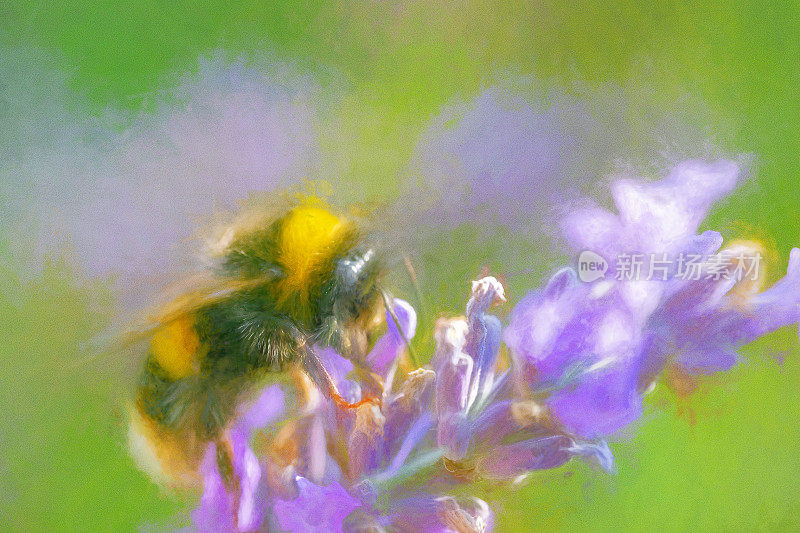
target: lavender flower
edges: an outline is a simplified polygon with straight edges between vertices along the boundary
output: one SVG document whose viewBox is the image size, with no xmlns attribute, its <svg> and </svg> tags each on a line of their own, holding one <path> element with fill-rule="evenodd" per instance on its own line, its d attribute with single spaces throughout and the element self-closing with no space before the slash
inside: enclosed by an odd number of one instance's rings
<svg viewBox="0 0 800 533">
<path fill-rule="evenodd" d="M 668 365 L 675 364 L 690 373 L 705 374 L 730 368 L 736 360 L 735 348 L 763 334 L 800 319 L 799 250 L 792 250 L 788 275 L 765 293 L 737 291 L 737 279 L 732 275 L 734 252 L 748 252 L 740 246 L 721 250 L 722 236 L 712 231 L 695 234 L 711 204 L 732 190 L 740 170 L 733 162 L 723 161 L 710 164 L 690 160 L 675 167 L 665 179 L 650 184 L 621 180 L 612 186 L 619 215 L 597 208 L 579 210 L 566 217 L 563 226 L 568 239 L 578 251 L 588 249 L 607 259 L 610 265 L 604 277 L 589 283 L 579 283 L 573 270 L 567 268 L 555 274 L 543 291 L 531 293 L 515 309 L 504 338 L 519 360 L 527 384 L 535 389 L 558 384 L 546 402 L 558 420 L 573 432 L 590 438 L 614 433 L 639 417 L 642 394 Z M 697 265 L 697 275 L 688 279 L 675 276 L 675 265 L 656 279 L 614 278 L 619 257 L 650 253 L 675 258 L 695 255 L 705 259 Z"/>
<path fill-rule="evenodd" d="M 238 420 L 231 432 L 234 483 L 223 483 L 212 444 L 203 463 L 204 493 L 193 516 L 197 529 L 220 531 L 278 530 L 291 531 L 491 531 L 495 521 L 489 504 L 454 489 L 477 478 L 507 484 L 539 470 L 556 468 L 575 458 L 587 460 L 609 473 L 615 470 L 613 454 L 605 439 L 640 418 L 643 394 L 668 366 L 676 366 L 690 374 L 707 374 L 732 367 L 738 346 L 779 327 L 800 321 L 800 250 L 792 249 L 787 276 L 762 293 L 759 279 L 744 280 L 732 276 L 738 255 L 758 250 L 755 243 L 734 243 L 724 248 L 718 232 L 695 233 L 711 204 L 733 188 L 738 170 L 734 164 L 687 162 L 676 167 L 665 180 L 648 184 L 625 181 L 613 185 L 618 214 L 596 208 L 574 212 L 565 219 L 565 233 L 578 250 L 588 248 L 610 259 L 611 254 L 654 253 L 703 254 L 696 278 L 647 279 L 619 279 L 609 275 L 584 283 L 572 268 L 559 269 L 543 287 L 525 296 L 513 309 L 507 328 L 489 310 L 505 301 L 503 286 L 492 276 L 474 282 L 464 317 L 441 318 L 435 330 L 436 349 L 427 367 L 412 369 L 402 355 L 416 328 L 416 313 L 408 303 L 396 299 L 393 306 L 398 325 L 387 315 L 388 332 L 362 361 L 348 361 L 331 349 L 318 351 L 338 389 L 350 402 L 379 393 L 380 399 L 344 413 L 301 376 L 294 393 L 305 400 L 285 410 L 281 388 L 269 387 Z M 258 454 L 252 445 L 256 431 L 259 435 Z"/>
</svg>

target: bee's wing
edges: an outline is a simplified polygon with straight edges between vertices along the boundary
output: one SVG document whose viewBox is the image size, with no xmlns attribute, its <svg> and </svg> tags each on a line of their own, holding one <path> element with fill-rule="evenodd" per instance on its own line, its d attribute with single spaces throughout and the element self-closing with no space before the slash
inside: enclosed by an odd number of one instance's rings
<svg viewBox="0 0 800 533">
<path fill-rule="evenodd" d="M 66 372 L 89 371 L 105 375 L 118 385 L 127 388 L 131 386 L 138 375 L 148 350 L 149 342 L 155 331 L 164 325 L 175 320 L 193 315 L 204 307 L 224 299 L 238 291 L 253 287 L 264 282 L 264 277 L 241 280 L 237 279 L 226 279 L 204 272 L 186 276 L 159 291 L 159 299 L 167 302 L 119 321 L 88 341 L 84 347 L 83 353 L 62 369 Z"/>
<path fill-rule="evenodd" d="M 266 281 L 267 275 L 244 279 L 236 279 L 222 278 L 206 273 L 199 273 L 188 276 L 166 288 L 163 292 L 166 297 L 167 303 L 159 305 L 144 312 L 137 316 L 121 329 L 119 340 L 125 343 L 134 343 L 149 338 L 155 330 L 163 325 L 178 319 L 189 316 L 209 305 L 227 298 L 237 292 L 258 286 Z"/>
</svg>

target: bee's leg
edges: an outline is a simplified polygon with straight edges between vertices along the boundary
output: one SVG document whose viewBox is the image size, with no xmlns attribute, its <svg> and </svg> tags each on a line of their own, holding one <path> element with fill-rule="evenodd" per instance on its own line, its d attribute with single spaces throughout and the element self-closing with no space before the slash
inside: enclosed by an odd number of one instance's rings
<svg viewBox="0 0 800 533">
<path fill-rule="evenodd" d="M 353 371 L 358 378 L 364 395 L 380 398 L 383 398 L 383 384 L 381 376 L 372 370 L 366 361 L 369 344 L 365 328 L 357 327 L 346 330 L 344 333 L 349 341 L 348 344 L 349 349 L 347 353 L 340 354 L 353 364 Z"/>
<path fill-rule="evenodd" d="M 351 359 L 351 361 L 354 366 L 354 371 L 361 383 L 363 389 L 367 395 L 379 398 L 383 397 L 384 390 L 383 381 L 380 375 L 376 373 L 362 361 L 357 359 Z"/>
<path fill-rule="evenodd" d="M 217 468 L 227 491 L 233 495 L 234 522 L 238 522 L 240 490 L 241 489 L 239 479 L 235 474 L 233 458 L 234 456 L 232 443 L 228 435 L 218 437 L 215 441 Z"/>
<path fill-rule="evenodd" d="M 349 402 L 340 395 L 332 378 L 325 367 L 323 363 L 313 349 L 308 346 L 302 351 L 301 361 L 303 369 L 323 394 L 332 400 L 340 409 L 353 409 L 369 403 L 380 404 L 380 398 L 366 395 L 360 400 L 356 402 Z"/>
</svg>

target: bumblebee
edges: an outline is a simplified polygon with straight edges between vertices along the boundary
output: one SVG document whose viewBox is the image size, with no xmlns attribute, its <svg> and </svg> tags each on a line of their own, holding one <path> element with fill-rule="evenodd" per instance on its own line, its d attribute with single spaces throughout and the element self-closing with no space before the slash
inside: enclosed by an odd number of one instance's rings
<svg viewBox="0 0 800 533">
<path fill-rule="evenodd" d="M 226 430 L 244 396 L 266 377 L 295 367 L 306 373 L 322 392 L 344 409 L 355 407 L 340 396 L 330 376 L 315 353 L 315 347 L 331 347 L 355 361 L 366 352 L 370 332 L 380 324 L 386 297 L 378 285 L 384 266 L 374 249 L 366 244 L 366 239 L 352 219 L 338 214 L 320 201 L 304 200 L 275 216 L 233 225 L 225 229 L 210 284 L 188 292 L 160 310 L 150 331 L 147 357 L 137 385 L 131 423 L 131 445 L 142 466 L 160 480 L 183 486 L 197 481 L 199 464 L 210 441 L 217 443 L 219 471 L 231 471 L 231 456 Z"/>
</svg>

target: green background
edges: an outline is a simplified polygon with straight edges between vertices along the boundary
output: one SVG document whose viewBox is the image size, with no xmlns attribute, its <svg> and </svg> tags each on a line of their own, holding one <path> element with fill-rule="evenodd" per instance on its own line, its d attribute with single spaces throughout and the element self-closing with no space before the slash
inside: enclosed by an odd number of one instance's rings
<svg viewBox="0 0 800 533">
<path fill-rule="evenodd" d="M 706 224 L 732 236 L 742 226 L 756 229 L 778 258 L 771 271 L 772 280 L 784 270 L 789 249 L 800 244 L 800 8 L 796 3 L 731 2 L 680 4 L 569 2 L 403 2 L 92 2 L 24 3 L 0 2 L 0 37 L 5 45 L 31 47 L 53 54 L 55 66 L 68 73 L 77 112 L 95 116 L 110 108 L 148 112 L 149 96 L 171 82 L 171 75 L 196 68 L 198 56 L 221 49 L 232 57 L 250 57 L 265 49 L 324 80 L 331 71 L 347 88 L 330 112 L 347 144 L 323 136 L 323 149 L 344 152 L 346 178 L 368 185 L 367 193 L 390 192 L 430 118 L 453 98 L 468 98 L 509 72 L 543 79 L 569 93 L 578 85 L 585 92 L 612 84 L 666 108 L 684 93 L 703 102 L 719 145 L 731 152 L 757 154 L 757 184 L 735 194 Z M 578 463 L 536 477 L 519 489 L 482 488 L 483 495 L 499 509 L 499 530 L 795 530 L 800 528 L 800 456 L 800 376 L 796 329 L 791 327 L 745 348 L 746 362 L 727 375 L 702 384 L 692 399 L 680 398 L 661 386 L 649 397 L 645 420 L 615 447 L 619 474 L 610 478 Z M 105 372 L 76 370 L 86 340 L 104 326 L 113 307 L 106 285 L 80 279 L 67 261 L 50 261 L 39 274 L 20 276 L 18 262 L 3 247 L 0 300 L 0 530 L 134 530 L 144 524 L 172 525 L 175 513 L 188 508 L 184 497 L 163 492 L 135 470 L 125 451 L 125 423 L 118 399 L 123 393 Z M 428 307 L 458 311 L 466 283 L 494 251 L 437 269 L 454 247 L 420 267 L 426 274 Z M 542 271 L 515 282 L 517 291 L 538 284 Z M 499 271 L 508 266 L 494 258 L 491 265 Z"/>
</svg>

